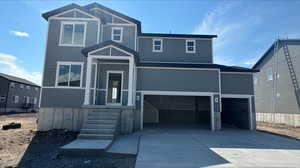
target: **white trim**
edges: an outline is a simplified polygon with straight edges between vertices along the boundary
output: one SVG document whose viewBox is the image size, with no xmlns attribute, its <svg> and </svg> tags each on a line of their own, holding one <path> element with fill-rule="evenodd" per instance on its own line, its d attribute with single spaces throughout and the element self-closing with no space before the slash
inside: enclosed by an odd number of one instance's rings
<svg viewBox="0 0 300 168">
<path fill-rule="evenodd" d="M 136 24 L 123 18 L 113 14 L 109 12 L 104 10 L 97 7 L 94 8 L 90 9 L 91 11 L 94 10 L 98 10 L 113 16 L 118 18 L 126 22 L 128 22 L 134 24 Z"/>
<path fill-rule="evenodd" d="M 101 62 L 98 64 L 112 64 L 125 65 L 129 65 L 129 63 L 124 63 L 110 62 Z"/>
<path fill-rule="evenodd" d="M 132 56 L 134 55 L 128 52 L 113 45 L 109 45 L 104 47 L 103 47 L 90 52 L 89 55 L 92 55 L 97 52 L 110 47 L 123 52 L 127 54 L 128 55 Z M 99 56 L 108 56 L 106 55 L 96 55 Z M 121 56 L 124 57 L 129 57 L 127 56 L 123 55 L 125 56 Z M 111 56 L 111 55 L 112 54 L 108 55 Z M 113 56 L 116 57 L 118 56 Z"/>
<path fill-rule="evenodd" d="M 162 39 L 154 38 L 156 39 L 152 39 L 152 52 L 163 52 L 163 40 Z M 155 41 L 160 41 L 160 45 L 156 45 L 155 46 Z M 156 46 L 160 46 L 160 50 L 155 50 L 155 48 Z"/>
<path fill-rule="evenodd" d="M 77 9 L 73 8 L 75 9 L 71 9 L 57 14 L 49 17 L 48 20 L 53 19 L 74 19 L 79 20 L 79 19 L 90 20 L 95 20 L 100 21 L 100 19 L 84 11 Z M 90 17 L 92 18 L 77 18 L 74 16 L 73 18 L 71 17 L 59 17 L 59 16 L 69 12 L 73 12 L 71 11 L 75 11 L 74 13 L 75 15 L 75 12 L 79 12 L 84 14 Z"/>
<path fill-rule="evenodd" d="M 138 91 L 136 92 L 140 92 L 146 95 L 164 95 L 168 96 L 166 95 L 173 96 L 212 96 L 214 94 L 219 94 L 216 92 L 194 92 L 178 91 Z"/>
<path fill-rule="evenodd" d="M 56 66 L 56 73 L 55 84 L 55 88 L 80 88 L 82 87 L 83 77 L 84 62 L 69 62 L 57 61 Z M 71 65 L 80 65 L 81 67 L 80 86 L 78 87 L 62 86 L 58 86 L 58 82 L 59 68 L 60 65 L 69 65 L 71 69 Z M 47 87 L 42 87 L 45 88 Z M 70 74 L 70 71 L 69 72 Z M 69 76 L 70 78 L 70 75 Z"/>
<path fill-rule="evenodd" d="M 129 62 L 128 78 L 128 98 L 127 102 L 128 100 L 127 104 L 128 106 L 132 106 L 133 104 L 133 81 L 134 77 L 133 79 L 134 75 L 134 64 L 133 59 L 130 59 Z"/>
<path fill-rule="evenodd" d="M 243 75 L 253 74 L 253 72 L 221 72 L 221 74 L 245 74 Z"/>
<path fill-rule="evenodd" d="M 121 43 L 123 40 L 123 27 L 112 27 L 111 30 L 111 40 L 116 42 Z M 115 40 L 114 37 L 115 33 L 114 35 L 114 30 L 120 30 L 120 40 Z"/>
<path fill-rule="evenodd" d="M 239 94 L 221 94 L 221 98 L 248 98 L 254 95 Z"/>
<path fill-rule="evenodd" d="M 206 68 L 185 68 L 171 67 L 152 67 L 140 66 L 136 68 L 151 69 L 166 69 L 181 70 L 205 70 L 203 71 L 208 70 L 213 70 L 217 71 L 220 69 Z"/>
<path fill-rule="evenodd" d="M 93 99 L 93 103 L 95 106 L 96 102 L 96 90 L 97 80 L 98 70 L 97 65 L 98 67 L 97 63 L 93 63 L 94 66 L 95 64 L 95 70 L 94 74 L 95 72 L 94 82 L 94 86 L 93 91 L 94 89 Z"/>
<path fill-rule="evenodd" d="M 90 93 L 91 77 L 92 73 L 91 75 L 92 70 L 91 72 L 92 67 L 93 59 L 92 57 L 88 57 L 87 60 L 86 77 L 86 81 L 84 82 L 86 82 L 84 98 L 84 105 L 90 105 Z"/>
<path fill-rule="evenodd" d="M 71 21 L 62 21 L 60 25 L 61 26 L 60 29 L 59 42 L 59 46 L 63 46 L 78 47 L 84 47 L 86 42 L 87 24 L 87 22 Z M 69 24 L 73 25 L 72 40 L 72 44 L 63 44 L 62 41 L 63 29 L 65 24 Z M 84 26 L 83 43 L 81 44 L 74 44 L 74 37 L 75 25 L 77 24 L 83 24 Z"/>
<path fill-rule="evenodd" d="M 196 40 L 194 40 L 188 39 L 190 40 L 186 40 L 185 47 L 186 45 L 185 49 L 186 47 L 186 53 L 196 53 Z M 187 46 L 188 42 L 193 42 L 194 44 L 194 46 L 191 46 L 189 47 L 193 47 L 194 50 L 192 51 L 188 51 L 188 44 Z"/>
<path fill-rule="evenodd" d="M 108 23 L 105 25 L 103 25 L 107 27 L 112 26 L 135 26 L 135 24 L 131 24 L 119 23 Z"/>
<path fill-rule="evenodd" d="M 124 82 L 123 84 L 123 81 L 124 78 L 123 77 L 124 71 L 107 71 L 106 74 L 106 94 L 105 98 L 106 102 L 106 105 L 120 105 L 121 107 L 122 103 L 123 89 Z M 120 103 L 108 103 L 108 85 L 109 75 L 111 74 L 121 74 L 121 90 L 120 94 L 121 92 L 120 99 Z"/>
<path fill-rule="evenodd" d="M 195 37 L 197 38 L 193 37 L 189 38 L 184 37 L 186 38 L 182 37 L 169 37 L 155 36 L 146 36 L 140 35 L 142 36 L 138 36 L 138 38 L 152 38 L 150 39 L 155 38 L 170 39 L 180 39 L 187 40 L 191 39 L 202 40 L 212 40 L 212 38 L 199 38 Z"/>
<path fill-rule="evenodd" d="M 249 118 L 250 122 L 249 120 L 250 127 L 250 130 L 254 130 L 253 125 L 253 117 L 252 102 L 252 97 L 253 96 L 249 97 L 249 102 L 248 100 L 249 106 L 249 116 L 250 114 Z"/>
</svg>

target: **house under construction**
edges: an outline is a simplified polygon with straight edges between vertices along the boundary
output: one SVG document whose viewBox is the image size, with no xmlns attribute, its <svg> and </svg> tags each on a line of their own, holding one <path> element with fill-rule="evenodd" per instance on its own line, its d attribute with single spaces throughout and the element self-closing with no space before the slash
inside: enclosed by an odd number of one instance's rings
<svg viewBox="0 0 300 168">
<path fill-rule="evenodd" d="M 295 126 L 300 126 L 300 91 L 299 87 L 300 71 L 300 39 L 278 40 L 273 43 L 273 44 L 263 55 L 253 67 L 253 69 L 258 69 L 261 71 L 254 75 L 255 100 L 256 104 L 256 115 L 257 121 L 260 121 L 274 123 L 280 123 Z"/>
</svg>

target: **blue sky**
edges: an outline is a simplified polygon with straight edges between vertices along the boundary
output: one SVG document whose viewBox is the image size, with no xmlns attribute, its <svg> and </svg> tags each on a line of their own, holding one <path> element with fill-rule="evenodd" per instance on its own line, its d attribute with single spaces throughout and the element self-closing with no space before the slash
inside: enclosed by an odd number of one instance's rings
<svg viewBox="0 0 300 168">
<path fill-rule="evenodd" d="M 124 0 L 106 0 L 97 2 L 141 21 L 143 32 L 168 33 L 211 34 L 215 34 L 219 37 L 214 41 L 214 63 L 251 67 L 255 62 L 267 49 L 277 37 L 284 38 L 300 38 L 300 1 L 293 0 L 283 1 L 275 0 L 241 1 L 235 0 L 219 1 L 209 0 L 198 1 L 194 0 L 176 1 L 167 0 L 163 1 L 153 0 L 128 1 Z M 13 1 L 7 0 L 0 1 L 0 18 L 1 22 L 0 37 L 0 72 L 9 74 L 19 76 L 40 84 L 44 58 L 47 26 L 47 22 L 40 16 L 44 12 L 58 8 L 71 3 L 76 3 L 80 5 L 85 5 L 94 1 L 89 1 L 45 0 L 41 1 L 37 0 L 17 0 Z"/>
</svg>

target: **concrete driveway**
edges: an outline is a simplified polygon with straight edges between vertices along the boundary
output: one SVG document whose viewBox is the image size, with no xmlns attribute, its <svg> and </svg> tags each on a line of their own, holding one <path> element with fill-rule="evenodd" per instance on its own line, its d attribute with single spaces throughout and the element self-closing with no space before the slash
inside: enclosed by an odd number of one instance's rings
<svg viewBox="0 0 300 168">
<path fill-rule="evenodd" d="M 211 167 L 300 167 L 300 141 L 299 141 L 261 132 L 253 132 L 245 130 L 233 129 L 226 129 L 216 132 L 212 132 L 207 129 L 196 127 L 172 127 L 148 128 L 146 127 L 141 136 L 139 151 L 136 163 L 136 168 L 188 168 Z"/>
</svg>

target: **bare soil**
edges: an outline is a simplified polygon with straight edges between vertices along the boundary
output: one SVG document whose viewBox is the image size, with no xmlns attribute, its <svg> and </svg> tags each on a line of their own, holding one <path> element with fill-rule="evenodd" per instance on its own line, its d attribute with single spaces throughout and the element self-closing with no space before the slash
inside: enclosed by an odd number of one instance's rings
<svg viewBox="0 0 300 168">
<path fill-rule="evenodd" d="M 283 124 L 277 124 L 262 122 L 257 122 L 257 130 L 259 130 L 264 131 L 281 135 L 286 136 L 300 140 L 300 127 L 296 127 L 290 126 Z"/>
<path fill-rule="evenodd" d="M 9 166 L 21 168 L 133 168 L 135 164 L 135 157 L 95 157 L 73 157 L 62 155 L 61 152 L 60 147 L 76 139 L 78 133 L 64 130 L 55 130 L 44 132 L 36 132 L 36 113 L 29 113 L 27 114 L 0 115 L 0 168 L 9 167 Z M 2 126 L 12 122 L 20 122 L 23 126 L 19 129 L 2 130 Z"/>
</svg>

